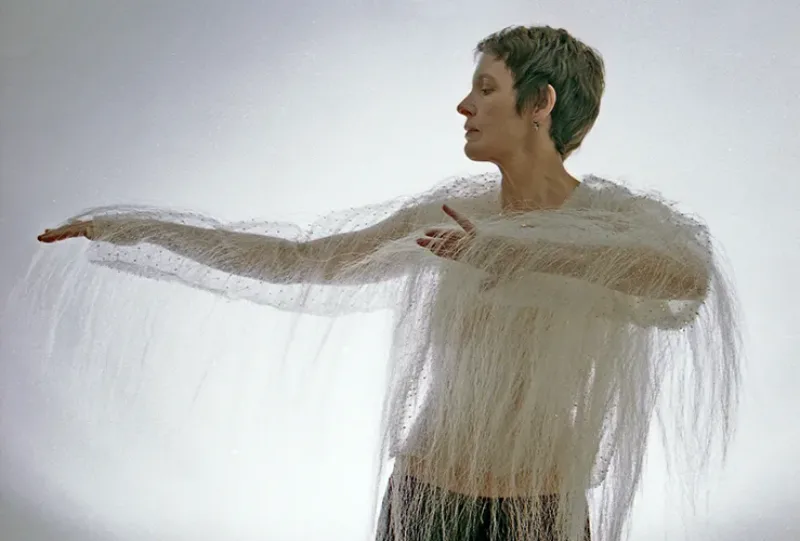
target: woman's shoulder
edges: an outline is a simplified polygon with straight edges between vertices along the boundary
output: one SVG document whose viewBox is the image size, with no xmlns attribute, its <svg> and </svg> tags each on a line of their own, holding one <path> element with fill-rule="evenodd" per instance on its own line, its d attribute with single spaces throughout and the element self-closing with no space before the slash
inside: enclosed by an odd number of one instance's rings
<svg viewBox="0 0 800 541">
<path fill-rule="evenodd" d="M 595 209 L 614 212 L 620 212 L 630 215 L 637 215 L 665 223 L 670 222 L 699 230 L 705 230 L 704 222 L 698 217 L 681 210 L 679 204 L 663 195 L 660 191 L 652 189 L 634 188 L 625 180 L 612 180 L 595 175 L 586 175 L 583 179 L 579 199 L 576 203 L 577 207 Z"/>
</svg>

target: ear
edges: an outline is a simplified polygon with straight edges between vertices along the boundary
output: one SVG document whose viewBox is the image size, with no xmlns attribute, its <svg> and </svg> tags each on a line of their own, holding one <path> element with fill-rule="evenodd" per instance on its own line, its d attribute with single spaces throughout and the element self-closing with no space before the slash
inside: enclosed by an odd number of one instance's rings
<svg viewBox="0 0 800 541">
<path fill-rule="evenodd" d="M 543 99 L 540 106 L 533 111 L 533 119 L 542 124 L 551 114 L 555 106 L 557 99 L 557 94 L 555 88 L 549 83 L 544 90 L 543 88 Z"/>
<path fill-rule="evenodd" d="M 548 84 L 546 89 L 547 99 L 547 115 L 549 116 L 554 108 L 556 104 L 557 98 L 557 94 L 555 88 L 550 84 Z"/>
</svg>

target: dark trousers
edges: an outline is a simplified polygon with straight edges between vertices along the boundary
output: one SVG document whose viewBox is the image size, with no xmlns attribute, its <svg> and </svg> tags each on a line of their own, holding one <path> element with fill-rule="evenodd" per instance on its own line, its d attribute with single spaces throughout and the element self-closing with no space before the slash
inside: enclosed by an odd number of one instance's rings
<svg viewBox="0 0 800 541">
<path fill-rule="evenodd" d="M 508 498 L 472 498 L 427 485 L 407 476 L 403 480 L 402 497 L 396 498 L 396 480 L 391 479 L 384 498 L 378 526 L 376 541 L 518 541 L 513 535 L 510 517 L 503 512 Z M 550 541 L 556 539 L 554 519 L 558 503 L 557 496 L 546 495 L 540 497 L 538 510 L 540 514 L 537 540 L 524 541 Z M 415 499 L 415 512 L 431 518 L 432 524 L 426 524 L 424 528 L 415 528 L 414 519 L 398 507 Z M 431 513 L 430 505 L 440 506 L 446 500 L 448 512 Z M 395 529 L 398 522 L 402 523 L 406 538 L 401 540 Z M 587 516 L 584 540 L 591 541 L 590 524 Z"/>
</svg>

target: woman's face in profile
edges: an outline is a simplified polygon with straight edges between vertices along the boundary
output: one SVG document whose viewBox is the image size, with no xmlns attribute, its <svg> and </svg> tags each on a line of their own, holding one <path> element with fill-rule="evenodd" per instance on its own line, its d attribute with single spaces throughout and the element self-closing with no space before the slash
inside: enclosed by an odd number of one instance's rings
<svg viewBox="0 0 800 541">
<path fill-rule="evenodd" d="M 533 129 L 533 122 L 526 119 L 526 115 L 517 115 L 516 106 L 517 95 L 514 86 L 513 75 L 502 60 L 484 53 L 480 59 L 473 76 L 471 91 L 458 105 L 457 111 L 465 117 L 465 155 L 475 161 L 483 161 L 498 162 L 503 161 L 523 150 L 529 142 Z"/>
</svg>

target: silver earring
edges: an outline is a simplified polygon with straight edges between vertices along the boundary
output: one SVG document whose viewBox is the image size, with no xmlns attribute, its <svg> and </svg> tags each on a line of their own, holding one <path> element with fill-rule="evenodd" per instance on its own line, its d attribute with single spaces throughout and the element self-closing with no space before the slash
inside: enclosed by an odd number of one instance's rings
<svg viewBox="0 0 800 541">
<path fill-rule="evenodd" d="M 539 130 L 540 125 L 538 121 L 534 121 L 534 126 L 537 131 Z"/>
</svg>

